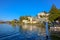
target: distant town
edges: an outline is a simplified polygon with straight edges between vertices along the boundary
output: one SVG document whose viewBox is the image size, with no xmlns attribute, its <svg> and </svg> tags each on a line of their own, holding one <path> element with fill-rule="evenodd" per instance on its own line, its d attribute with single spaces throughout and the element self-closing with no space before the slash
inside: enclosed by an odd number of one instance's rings
<svg viewBox="0 0 60 40">
<path fill-rule="evenodd" d="M 39 13 L 37 13 L 37 16 L 33 17 L 33 16 L 20 16 L 19 20 L 15 19 L 11 21 L 0 21 L 0 24 L 4 24 L 5 23 L 5 24 L 12 24 L 13 26 L 17 24 L 19 25 L 22 26 L 22 25 L 26 25 L 27 24 L 27 25 L 29 24 L 29 25 L 36 25 L 37 27 L 39 26 L 39 27 L 42 27 L 45 28 L 45 23 L 48 22 L 48 28 L 50 28 L 48 30 L 51 31 L 52 34 L 51 35 L 53 36 L 55 32 L 56 33 L 56 35 L 60 37 L 59 32 L 60 32 L 60 9 L 57 9 L 55 5 L 52 5 L 52 6 L 49 12 L 44 11 Z M 23 27 L 25 29 L 25 27 Z M 27 27 L 29 29 L 29 27 Z M 55 40 L 55 38 L 53 38 Z M 57 32 L 57 33 L 56 32 Z M 53 35 L 52 35 L 53 34 Z"/>
<path fill-rule="evenodd" d="M 15 19 L 11 21 L 0 21 L 0 23 L 21 23 L 19 24 L 25 23 L 30 24 L 28 23 L 32 24 L 31 23 L 33 24 L 47 22 L 45 21 L 52 22 L 58 22 L 56 21 L 60 22 L 60 9 L 57 9 L 55 5 L 52 5 L 52 6 L 49 12 L 44 11 L 36 14 L 38 15 L 34 17 L 32 16 L 20 16 L 19 20 Z"/>
</svg>

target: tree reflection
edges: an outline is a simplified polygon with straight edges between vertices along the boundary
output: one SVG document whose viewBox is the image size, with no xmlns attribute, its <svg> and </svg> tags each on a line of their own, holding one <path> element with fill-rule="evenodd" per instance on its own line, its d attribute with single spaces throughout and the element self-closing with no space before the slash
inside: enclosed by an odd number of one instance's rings
<svg viewBox="0 0 60 40">
<path fill-rule="evenodd" d="M 19 26 L 19 31 L 24 33 L 28 31 L 29 32 L 30 30 L 30 34 L 32 32 L 37 33 L 37 35 L 44 35 L 45 31 L 45 26 L 41 24 L 37 25 L 32 25 L 24 24 L 26 25 Z M 41 27 L 41 25 L 42 25 L 42 26 Z"/>
<path fill-rule="evenodd" d="M 12 24 L 11 23 L 12 27 L 16 27 L 16 24 Z"/>
</svg>

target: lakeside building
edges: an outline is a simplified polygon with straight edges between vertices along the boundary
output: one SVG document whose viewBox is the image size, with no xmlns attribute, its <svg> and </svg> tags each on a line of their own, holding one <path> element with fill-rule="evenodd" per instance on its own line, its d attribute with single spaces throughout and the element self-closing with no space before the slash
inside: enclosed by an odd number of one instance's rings
<svg viewBox="0 0 60 40">
<path fill-rule="evenodd" d="M 38 19 L 37 20 L 42 23 L 46 21 L 46 20 L 49 21 L 48 19 L 49 13 L 43 12 L 39 13 L 38 13 L 37 17 Z"/>
<path fill-rule="evenodd" d="M 37 23 L 36 19 L 33 18 L 35 17 L 28 17 L 29 20 L 23 20 L 23 23 L 34 23 L 32 24 Z"/>
<path fill-rule="evenodd" d="M 29 20 L 24 20 L 21 22 L 26 23 L 34 23 L 32 24 L 40 22 L 42 23 L 46 21 L 47 20 L 48 20 L 49 13 L 41 12 L 42 13 L 38 13 L 37 16 L 38 17 L 28 17 Z"/>
</svg>

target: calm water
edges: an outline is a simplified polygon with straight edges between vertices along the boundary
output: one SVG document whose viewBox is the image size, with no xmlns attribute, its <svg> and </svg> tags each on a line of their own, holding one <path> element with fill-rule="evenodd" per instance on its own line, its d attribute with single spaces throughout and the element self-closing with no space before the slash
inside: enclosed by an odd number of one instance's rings
<svg viewBox="0 0 60 40">
<path fill-rule="evenodd" d="M 0 24 L 0 40 L 45 40 L 45 34 L 46 36 L 45 29 L 43 28 L 38 27 L 35 25 L 23 25 L 22 27 L 20 26 L 16 26 L 18 25 L 13 26 L 8 24 Z"/>
</svg>

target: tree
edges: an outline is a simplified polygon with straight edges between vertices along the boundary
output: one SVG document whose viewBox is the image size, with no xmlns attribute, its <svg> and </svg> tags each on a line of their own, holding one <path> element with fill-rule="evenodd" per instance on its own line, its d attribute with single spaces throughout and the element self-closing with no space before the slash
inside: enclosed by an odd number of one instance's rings
<svg viewBox="0 0 60 40">
<path fill-rule="evenodd" d="M 54 4 L 53 3 L 51 10 L 49 12 L 53 14 L 57 13 L 58 11 L 58 10 Z"/>
<path fill-rule="evenodd" d="M 49 10 L 50 16 L 49 14 L 49 19 L 52 23 L 59 15 L 59 12 L 55 5 L 52 5 L 52 7 L 50 11 Z"/>
<path fill-rule="evenodd" d="M 22 22 L 22 20 L 29 20 L 28 17 L 30 16 L 20 16 L 19 21 Z"/>
</svg>

